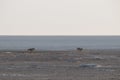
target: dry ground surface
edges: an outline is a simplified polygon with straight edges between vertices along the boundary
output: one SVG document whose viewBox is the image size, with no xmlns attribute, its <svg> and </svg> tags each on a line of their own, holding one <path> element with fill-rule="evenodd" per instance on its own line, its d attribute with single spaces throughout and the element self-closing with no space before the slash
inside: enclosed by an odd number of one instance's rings
<svg viewBox="0 0 120 80">
<path fill-rule="evenodd" d="M 106 50 L 86 50 L 88 49 L 81 51 L 70 50 L 72 51 L 38 51 L 31 53 L 24 52 L 20 51 L 0 51 L 0 80 L 120 80 L 120 50 L 116 49 Z"/>
</svg>

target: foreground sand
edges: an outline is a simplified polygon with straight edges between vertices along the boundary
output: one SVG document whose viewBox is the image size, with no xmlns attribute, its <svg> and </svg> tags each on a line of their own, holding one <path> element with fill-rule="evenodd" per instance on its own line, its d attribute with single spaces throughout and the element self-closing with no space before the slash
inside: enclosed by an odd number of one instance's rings
<svg viewBox="0 0 120 80">
<path fill-rule="evenodd" d="M 30 53 L 19 51 L 10 51 L 12 52 L 4 51 L 0 51 L 0 80 L 120 80 L 120 50 L 116 49 L 112 49 L 114 50 L 92 50 L 74 51 L 76 50 L 70 51 L 38 51 L 30 54 Z"/>
</svg>

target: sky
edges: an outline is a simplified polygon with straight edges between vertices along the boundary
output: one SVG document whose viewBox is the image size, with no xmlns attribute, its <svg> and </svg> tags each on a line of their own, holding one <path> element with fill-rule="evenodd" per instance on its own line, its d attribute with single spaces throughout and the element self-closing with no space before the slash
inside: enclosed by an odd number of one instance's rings
<svg viewBox="0 0 120 80">
<path fill-rule="evenodd" d="M 120 35 L 120 0 L 0 0 L 0 35 Z"/>
</svg>

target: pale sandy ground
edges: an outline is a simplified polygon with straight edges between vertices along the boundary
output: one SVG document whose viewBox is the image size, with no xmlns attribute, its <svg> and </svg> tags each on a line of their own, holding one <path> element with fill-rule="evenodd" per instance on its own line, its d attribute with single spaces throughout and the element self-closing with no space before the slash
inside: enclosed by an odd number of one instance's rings
<svg viewBox="0 0 120 80">
<path fill-rule="evenodd" d="M 0 51 L 0 80 L 120 80 L 120 50 L 116 49 L 112 49 L 110 50 L 89 50 L 77 51 L 73 50 L 69 51 L 38 51 L 30 54 L 25 52 L 19 51 L 14 51 L 10 52 L 4 51 Z M 88 66 L 92 64 L 94 65 L 92 66 Z"/>
</svg>

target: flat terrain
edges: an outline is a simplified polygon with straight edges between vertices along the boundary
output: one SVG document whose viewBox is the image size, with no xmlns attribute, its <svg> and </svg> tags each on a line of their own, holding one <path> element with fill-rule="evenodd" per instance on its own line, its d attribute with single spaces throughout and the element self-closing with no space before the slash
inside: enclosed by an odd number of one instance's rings
<svg viewBox="0 0 120 80">
<path fill-rule="evenodd" d="M 0 51 L 0 80 L 120 80 L 120 50 L 116 49 L 106 50 L 88 50 L 86 49 L 82 51 L 73 50 L 69 51 L 38 51 L 31 53 L 26 52 L 22 51 Z"/>
</svg>

